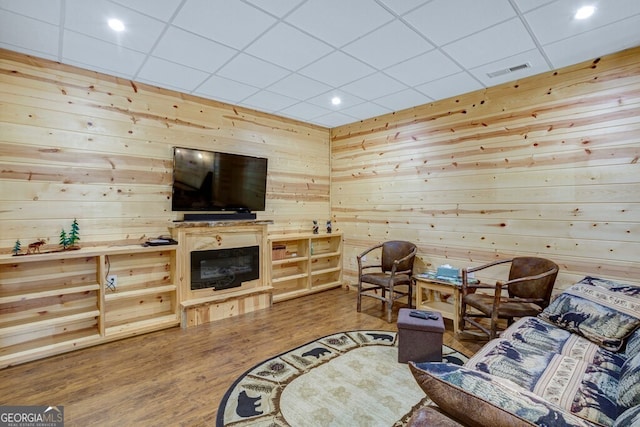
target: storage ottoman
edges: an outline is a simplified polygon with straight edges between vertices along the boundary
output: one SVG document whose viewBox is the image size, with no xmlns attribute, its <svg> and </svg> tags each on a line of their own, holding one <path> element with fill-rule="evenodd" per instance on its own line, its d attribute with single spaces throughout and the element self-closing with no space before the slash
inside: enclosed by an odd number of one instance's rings
<svg viewBox="0 0 640 427">
<path fill-rule="evenodd" d="M 441 314 L 437 312 L 432 312 L 438 316 L 438 320 L 416 318 L 409 315 L 412 309 L 400 308 L 397 325 L 398 329 L 398 363 L 406 363 L 409 361 L 420 362 L 435 361 L 439 362 L 442 361 L 442 351 L 444 327 L 444 323 Z"/>
</svg>

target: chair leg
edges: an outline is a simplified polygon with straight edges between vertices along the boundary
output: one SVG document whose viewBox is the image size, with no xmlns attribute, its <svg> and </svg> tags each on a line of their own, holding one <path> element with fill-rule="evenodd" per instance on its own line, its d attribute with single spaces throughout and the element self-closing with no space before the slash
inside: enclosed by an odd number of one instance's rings
<svg viewBox="0 0 640 427">
<path fill-rule="evenodd" d="M 362 297 L 361 293 L 362 287 L 362 283 L 359 279 L 357 293 L 357 312 L 361 312 L 361 301 Z"/>
<path fill-rule="evenodd" d="M 388 323 L 391 323 L 392 319 L 392 314 L 394 298 L 394 293 L 393 284 L 390 284 L 389 287 L 388 293 L 388 297 L 386 298 L 387 320 Z"/>
<path fill-rule="evenodd" d="M 496 338 L 497 332 L 497 325 L 498 319 L 497 310 L 494 310 L 492 314 L 491 321 L 490 338 L 491 340 L 495 338 Z"/>
</svg>

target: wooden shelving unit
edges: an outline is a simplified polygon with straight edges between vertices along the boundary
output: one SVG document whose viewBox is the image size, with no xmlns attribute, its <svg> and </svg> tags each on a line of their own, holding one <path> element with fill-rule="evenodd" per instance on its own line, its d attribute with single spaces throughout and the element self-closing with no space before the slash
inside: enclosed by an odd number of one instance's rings
<svg viewBox="0 0 640 427">
<path fill-rule="evenodd" d="M 273 287 L 273 298 L 276 302 L 305 295 L 311 293 L 337 287 L 342 285 L 342 233 L 324 234 L 308 234 L 274 235 L 269 237 L 271 273 L 270 280 Z"/>
<path fill-rule="evenodd" d="M 0 368 L 27 361 L 179 324 L 178 293 L 176 282 L 176 252 L 179 246 L 146 247 L 129 245 L 112 247 L 99 247 L 51 253 L 18 256 L 0 255 Z M 106 286 L 106 274 L 117 274 L 118 282 L 114 290 Z"/>
</svg>

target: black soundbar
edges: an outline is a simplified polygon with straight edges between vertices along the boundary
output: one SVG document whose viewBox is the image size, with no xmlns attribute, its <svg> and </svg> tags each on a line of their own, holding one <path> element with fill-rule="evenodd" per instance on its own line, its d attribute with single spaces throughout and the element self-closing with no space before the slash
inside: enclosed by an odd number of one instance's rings
<svg viewBox="0 0 640 427">
<path fill-rule="evenodd" d="M 184 221 L 210 221 L 233 220 L 256 220 L 256 214 L 251 212 L 235 212 L 233 213 L 223 213 L 217 214 L 206 213 L 184 214 Z"/>
</svg>

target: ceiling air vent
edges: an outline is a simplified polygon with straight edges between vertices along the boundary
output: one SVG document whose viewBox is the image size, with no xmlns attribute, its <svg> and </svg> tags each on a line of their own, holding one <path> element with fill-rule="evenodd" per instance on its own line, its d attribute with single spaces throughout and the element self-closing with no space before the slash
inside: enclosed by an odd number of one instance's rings
<svg viewBox="0 0 640 427">
<path fill-rule="evenodd" d="M 530 63 L 525 63 L 523 64 L 522 64 L 499 70 L 493 72 L 487 73 L 488 77 L 492 78 L 507 74 L 513 72 L 528 68 L 532 68 Z"/>
</svg>

